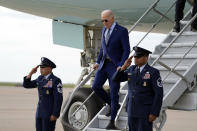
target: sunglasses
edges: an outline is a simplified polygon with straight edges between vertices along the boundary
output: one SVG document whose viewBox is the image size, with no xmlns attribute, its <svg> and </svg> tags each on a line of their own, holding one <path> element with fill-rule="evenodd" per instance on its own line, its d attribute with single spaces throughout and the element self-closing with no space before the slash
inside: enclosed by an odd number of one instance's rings
<svg viewBox="0 0 197 131">
<path fill-rule="evenodd" d="M 107 24 L 108 20 L 106 19 L 100 21 L 102 22 L 106 22 Z"/>
</svg>

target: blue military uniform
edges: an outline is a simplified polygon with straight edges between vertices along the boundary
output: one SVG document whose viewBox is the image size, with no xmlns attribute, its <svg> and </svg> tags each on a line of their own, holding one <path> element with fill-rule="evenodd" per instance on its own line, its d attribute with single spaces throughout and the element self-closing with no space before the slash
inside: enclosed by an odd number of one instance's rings
<svg viewBox="0 0 197 131">
<path fill-rule="evenodd" d="M 41 75 L 35 80 L 27 79 L 25 76 L 23 84 L 24 88 L 36 88 L 37 86 L 39 99 L 37 106 L 36 117 L 36 131 L 54 131 L 55 129 L 55 127 L 56 121 L 50 121 L 50 116 L 53 115 L 57 117 L 58 118 L 60 114 L 60 111 L 62 103 L 63 98 L 62 93 L 62 84 L 60 79 L 51 73 L 46 79 L 46 77 Z M 42 62 L 40 66 L 47 66 L 46 63 L 50 63 L 47 58 L 42 58 Z M 49 65 L 53 68 L 55 68 L 56 67 L 54 63 L 52 64 L 47 64 Z"/>
<path fill-rule="evenodd" d="M 124 81 L 128 81 L 128 90 L 127 105 L 128 119 L 129 131 L 152 131 L 152 124 L 148 120 L 149 115 L 151 114 L 158 117 L 159 116 L 162 103 L 163 95 L 163 86 L 162 86 L 160 74 L 158 70 L 152 67 L 147 63 L 139 74 L 137 72 L 137 65 L 133 65 L 128 68 L 127 70 L 123 71 L 119 71 L 115 72 L 113 77 L 114 81 L 118 81 L 122 82 Z"/>
</svg>

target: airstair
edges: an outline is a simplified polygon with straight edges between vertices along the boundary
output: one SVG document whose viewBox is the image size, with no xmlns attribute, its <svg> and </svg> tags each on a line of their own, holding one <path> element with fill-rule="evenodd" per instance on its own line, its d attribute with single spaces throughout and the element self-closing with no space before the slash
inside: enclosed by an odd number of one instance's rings
<svg viewBox="0 0 197 131">
<path fill-rule="evenodd" d="M 161 75 L 163 83 L 164 91 L 164 95 L 162 109 L 159 118 L 154 122 L 154 126 L 157 131 L 160 131 L 164 125 L 167 118 L 165 111 L 168 109 L 187 110 L 197 110 L 197 91 L 196 87 L 197 81 L 197 32 L 192 32 L 190 25 L 197 16 L 196 14 L 192 19 L 191 16 L 191 11 L 190 9 L 181 22 L 181 32 L 177 33 L 170 31 L 166 37 L 161 43 L 161 44 L 156 47 L 155 50 L 149 59 L 149 64 L 160 70 Z M 115 121 L 117 127 L 121 130 L 128 130 L 127 123 L 127 118 L 128 120 L 127 114 L 125 108 L 126 99 L 128 91 L 128 87 L 127 83 L 121 87 L 119 94 L 120 98 L 119 97 L 119 102 L 121 106 L 117 114 Z M 105 115 L 109 107 L 105 105 L 92 120 L 82 131 L 105 131 L 105 128 L 110 121 L 110 117 L 106 117 Z M 167 17 L 167 13 L 175 6 L 175 1 L 172 5 L 168 10 L 164 13 L 159 12 L 156 8 L 157 5 L 160 0 L 156 0 L 142 16 L 132 27 L 129 32 L 133 31 L 136 26 L 143 18 L 145 16 L 152 10 L 153 10 L 161 16 L 159 20 L 155 22 L 152 26 L 140 41 L 137 45 L 138 46 L 141 42 L 158 24 L 162 19 L 166 19 L 172 22 L 174 21 Z"/>
</svg>

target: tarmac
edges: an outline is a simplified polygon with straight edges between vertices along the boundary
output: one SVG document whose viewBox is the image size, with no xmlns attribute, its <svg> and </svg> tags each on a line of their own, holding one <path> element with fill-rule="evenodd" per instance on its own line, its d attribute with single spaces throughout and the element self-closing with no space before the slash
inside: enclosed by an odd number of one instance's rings
<svg viewBox="0 0 197 131">
<path fill-rule="evenodd" d="M 21 87 L 0 87 L 0 131 L 35 131 L 35 113 L 38 99 L 37 90 L 38 89 L 25 89 Z M 167 113 L 167 121 L 162 131 L 197 131 L 197 111 L 182 111 L 168 110 Z M 64 97 L 64 101 L 67 99 L 68 93 L 72 91 L 74 89 L 72 88 L 64 88 L 63 93 Z M 63 131 L 63 129 L 60 120 L 58 119 L 56 126 L 56 131 Z"/>
</svg>

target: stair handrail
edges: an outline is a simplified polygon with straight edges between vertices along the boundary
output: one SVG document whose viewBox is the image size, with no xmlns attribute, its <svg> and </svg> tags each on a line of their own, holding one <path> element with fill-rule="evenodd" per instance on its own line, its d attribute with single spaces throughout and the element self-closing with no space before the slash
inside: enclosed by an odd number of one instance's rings
<svg viewBox="0 0 197 131">
<path fill-rule="evenodd" d="M 165 15 L 170 11 L 175 4 L 177 2 L 175 1 L 168 9 L 164 14 L 163 16 L 163 14 L 161 15 L 160 13 L 161 16 L 152 26 L 148 31 L 142 38 L 138 43 L 136 46 L 138 46 L 144 39 L 156 26 L 164 17 L 166 17 Z M 132 33 L 130 32 L 134 30 L 134 29 L 139 23 L 153 8 L 153 11 L 160 0 L 156 0 L 145 12 L 132 27 L 129 29 L 129 33 Z M 119 116 L 122 109 L 124 105 L 125 104 L 122 104 L 120 107 L 115 119 L 115 124 L 117 121 Z M 125 98 L 124 98 L 122 103 L 123 103 L 126 101 L 126 96 L 127 98 L 128 92 L 125 96 Z M 134 50 L 132 49 L 130 52 L 131 52 Z"/>
<path fill-rule="evenodd" d="M 140 40 L 136 45 L 137 46 L 143 41 L 150 32 L 152 32 L 152 31 L 158 24 L 159 23 L 160 23 L 163 18 L 167 18 L 167 21 L 168 19 L 171 23 L 173 21 L 171 20 L 167 17 L 164 15 L 168 15 L 167 14 L 174 6 L 176 2 L 176 0 L 168 9 L 164 14 L 158 13 L 160 12 L 156 10 L 154 6 L 153 10 L 160 15 L 162 16 L 153 24 L 152 25 L 150 29 L 149 27 L 149 29 L 146 33 Z"/>
<path fill-rule="evenodd" d="M 185 52 L 185 53 L 179 61 L 175 64 L 173 68 L 169 68 L 171 69 L 168 73 L 164 78 L 162 81 L 164 82 L 167 78 L 171 72 L 178 72 L 174 70 L 176 69 L 175 68 L 181 63 L 179 62 L 182 62 L 184 58 L 185 60 L 186 55 L 197 45 L 197 41 L 191 46 L 193 47 L 189 48 L 189 50 Z"/>
<path fill-rule="evenodd" d="M 135 29 L 135 28 L 144 17 L 154 8 L 152 7 L 155 7 L 160 0 L 156 0 L 144 13 L 135 23 L 136 24 L 133 24 L 131 28 L 130 28 L 128 32 L 129 32 L 129 33 Z"/>
<path fill-rule="evenodd" d="M 165 18 L 169 21 L 173 23 L 174 23 L 171 19 L 166 16 L 169 11 L 173 8 L 176 2 L 176 0 L 174 2 L 168 9 L 164 14 L 163 14 L 157 10 L 155 8 L 160 0 L 156 0 L 145 12 L 137 21 L 137 23 L 136 21 L 134 25 L 131 25 L 133 26 L 129 29 L 129 33 L 131 33 L 143 18 L 152 10 L 156 12 L 158 14 L 162 16 L 151 26 L 147 32 L 140 40 L 136 45 L 137 47 L 146 37 L 158 24 L 159 23 L 160 23 L 163 18 Z M 131 53 L 133 50 L 132 48 Z"/>
<path fill-rule="evenodd" d="M 158 62 L 158 61 L 166 52 L 173 44 L 182 34 L 185 30 L 187 27 L 188 29 L 189 24 L 190 26 L 191 24 L 197 17 L 197 12 L 190 20 L 183 28 L 176 36 L 170 43 L 167 48 L 165 48 L 162 52 L 157 58 L 158 59 L 154 60 L 154 62 L 150 65 L 153 66 Z"/>
<path fill-rule="evenodd" d="M 64 116 L 71 102 L 74 95 L 78 90 L 80 88 L 86 84 L 90 79 L 93 73 L 95 73 L 96 70 L 94 70 L 90 71 L 90 72 L 83 81 L 82 81 L 77 85 L 76 86 L 72 92 L 71 96 L 69 98 L 67 103 L 66 104 L 66 105 L 63 110 L 60 116 L 62 119 L 62 116 Z"/>
<path fill-rule="evenodd" d="M 157 13 L 161 15 L 160 19 L 157 20 L 148 31 L 137 44 L 136 46 L 138 46 L 144 39 L 156 26 L 164 17 L 168 19 L 166 20 L 172 21 L 169 18 L 165 16 L 174 6 L 176 2 L 175 0 L 174 2 L 167 11 L 163 14 L 162 14 L 156 10 L 153 10 Z M 141 20 L 153 9 L 155 9 L 156 6 L 160 0 L 156 0 L 146 11 L 138 20 L 129 30 L 129 33 L 131 33 Z M 193 19 L 190 19 L 189 23 L 185 24 L 187 25 L 185 26 L 184 27 L 175 38 L 171 42 L 167 49 L 174 43 L 185 30 L 194 20 L 196 17 L 197 19 L 197 13 L 196 15 L 191 18 Z M 116 116 L 115 121 L 116 123 L 118 119 L 118 118 L 123 107 L 123 104 L 122 104 Z M 159 57 L 156 62 L 156 60 L 150 65 L 154 66 L 157 61 L 158 61 L 160 57 Z M 127 95 L 128 95 L 128 92 L 125 96 L 124 100 L 123 98 L 123 103 L 125 103 Z M 163 56 L 163 55 L 167 50 L 165 52 L 163 51 L 161 55 Z M 133 50 L 132 48 L 131 53 Z"/>
<path fill-rule="evenodd" d="M 119 110 L 118 110 L 117 114 L 115 118 L 115 123 L 116 123 L 118 119 L 122 109 L 124 105 L 125 100 L 126 101 L 128 94 L 128 92 L 127 92 L 123 100 Z"/>
</svg>

